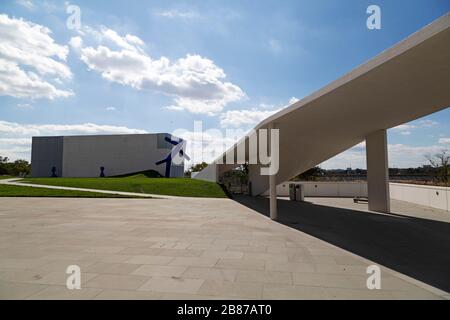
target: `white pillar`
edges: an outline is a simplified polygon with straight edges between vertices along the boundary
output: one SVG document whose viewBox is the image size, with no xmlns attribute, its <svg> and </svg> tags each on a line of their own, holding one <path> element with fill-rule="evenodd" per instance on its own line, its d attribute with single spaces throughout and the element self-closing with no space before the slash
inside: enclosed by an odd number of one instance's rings
<svg viewBox="0 0 450 320">
<path fill-rule="evenodd" d="M 273 220 L 277 220 L 278 216 L 277 211 L 277 202 L 276 183 L 276 175 L 270 175 L 269 177 L 270 197 L 270 218 Z"/>
<path fill-rule="evenodd" d="M 277 201 L 276 180 L 276 174 L 272 174 L 274 175 L 269 175 L 269 183 L 270 213 L 270 217 L 273 221 L 278 219 L 277 208 Z M 272 158 L 271 141 L 271 130 L 274 129 L 274 124 L 270 123 L 268 127 L 269 132 L 267 136 L 268 136 L 268 149 L 270 153 L 270 154 Z"/>
<path fill-rule="evenodd" d="M 366 148 L 367 168 L 368 198 L 369 210 L 386 213 L 390 213 L 389 177 L 388 166 L 388 160 L 387 139 L 386 130 L 379 130 L 370 134 L 366 138 Z"/>
</svg>

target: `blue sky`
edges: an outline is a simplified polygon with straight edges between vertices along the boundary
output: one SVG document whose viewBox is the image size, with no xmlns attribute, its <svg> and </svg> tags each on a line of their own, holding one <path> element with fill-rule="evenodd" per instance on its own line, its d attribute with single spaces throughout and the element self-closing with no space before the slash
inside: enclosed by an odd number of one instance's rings
<svg viewBox="0 0 450 320">
<path fill-rule="evenodd" d="M 193 121 L 203 121 L 203 129 L 249 128 L 276 110 L 321 88 L 449 11 L 450 4 L 447 0 L 411 1 L 363 1 L 359 0 L 289 1 L 202 0 L 198 1 L 83 1 L 69 2 L 45 0 L 11 0 L 0 2 L 0 42 L 7 43 L 9 47 L 0 49 L 0 154 L 14 158 L 30 158 L 30 139 L 32 135 L 90 134 L 148 132 L 172 132 L 177 129 L 193 130 Z M 448 109 L 389 131 L 390 165 L 400 167 L 420 165 L 425 162 L 425 154 L 449 148 L 450 138 L 450 113 Z M 360 145 L 322 164 L 326 168 L 365 167 L 364 145 Z M 368 30 L 366 26 L 366 9 L 371 3 L 380 6 L 382 15 L 382 30 Z M 66 12 L 67 5 L 77 5 L 81 11 L 81 25 L 79 29 L 68 29 L 66 22 L 69 16 Z M 16 53 L 28 52 L 22 57 Z"/>
</svg>

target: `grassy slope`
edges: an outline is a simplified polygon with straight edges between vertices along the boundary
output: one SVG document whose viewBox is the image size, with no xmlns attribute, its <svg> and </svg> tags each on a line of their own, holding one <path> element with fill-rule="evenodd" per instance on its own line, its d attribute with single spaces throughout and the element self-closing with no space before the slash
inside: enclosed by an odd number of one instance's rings
<svg viewBox="0 0 450 320">
<path fill-rule="evenodd" d="M 224 198 L 227 197 L 221 187 L 215 183 L 185 178 L 173 178 L 169 179 L 163 178 L 148 178 L 142 175 L 134 175 L 136 176 L 117 178 L 30 178 L 22 180 L 24 182 L 40 184 L 96 189 L 141 193 L 193 197 Z"/>
<path fill-rule="evenodd" d="M 98 193 L 94 192 L 89 192 L 69 190 L 63 190 L 40 188 L 36 188 L 24 186 L 6 185 L 0 184 L 0 197 L 69 197 L 92 198 L 132 198 L 128 197 L 119 195 Z"/>
<path fill-rule="evenodd" d="M 13 176 L 5 175 L 0 175 L 0 180 L 14 178 Z"/>
</svg>

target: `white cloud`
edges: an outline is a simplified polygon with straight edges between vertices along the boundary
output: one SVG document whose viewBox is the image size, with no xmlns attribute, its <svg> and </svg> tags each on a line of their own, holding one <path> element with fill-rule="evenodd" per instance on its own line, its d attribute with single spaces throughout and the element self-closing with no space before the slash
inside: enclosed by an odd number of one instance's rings
<svg viewBox="0 0 450 320">
<path fill-rule="evenodd" d="M 401 144 L 392 144 L 388 146 L 389 156 L 389 162 L 391 166 L 400 167 L 415 167 L 420 166 L 427 163 L 426 156 L 439 153 L 443 150 L 443 147 L 438 145 L 424 146 L 412 146 Z"/>
<path fill-rule="evenodd" d="M 0 95 L 6 95 L 18 98 L 24 98 L 39 99 L 41 98 L 52 99 L 60 97 L 67 97 L 72 95 L 73 93 L 69 91 L 60 90 L 50 83 L 45 81 L 34 72 L 26 72 L 19 67 L 16 63 L 0 58 Z"/>
<path fill-rule="evenodd" d="M 122 126 L 99 125 L 91 123 L 77 124 L 22 124 L 4 121 L 0 121 L 0 135 L 6 135 L 10 134 L 35 136 L 40 135 L 57 135 L 98 134 L 141 133 L 145 133 L 146 130 L 132 129 Z"/>
<path fill-rule="evenodd" d="M 292 97 L 289 101 L 289 105 L 291 105 L 301 100 L 295 97 Z"/>
<path fill-rule="evenodd" d="M 169 10 L 156 11 L 155 10 L 154 15 L 166 18 L 174 19 L 175 18 L 190 19 L 198 17 L 198 14 L 195 12 L 190 10 L 188 11 L 183 11 L 175 9 L 171 9 Z"/>
<path fill-rule="evenodd" d="M 186 154 L 190 156 L 190 161 L 185 161 L 185 167 L 187 168 L 194 164 L 197 164 L 203 162 L 210 163 L 215 160 L 242 137 L 246 134 L 241 130 L 231 130 L 229 133 L 222 130 L 214 129 L 209 129 L 202 132 L 196 132 L 185 130 L 178 130 L 172 133 L 175 136 L 183 139 L 187 141 L 186 150 Z"/>
<path fill-rule="evenodd" d="M 437 122 L 432 120 L 427 119 L 419 121 L 419 124 L 424 127 L 430 127 L 440 124 Z"/>
<path fill-rule="evenodd" d="M 0 138 L 0 144 L 5 145 L 30 145 L 31 143 L 31 138 Z"/>
<path fill-rule="evenodd" d="M 20 158 L 29 160 L 31 153 L 31 136 L 47 136 L 70 135 L 114 134 L 131 134 L 146 133 L 146 130 L 132 129 L 127 127 L 121 126 L 100 125 L 91 123 L 63 125 L 65 124 L 21 124 L 13 122 L 0 121 L 0 155 L 9 157 L 14 160 Z"/>
<path fill-rule="evenodd" d="M 135 36 L 129 34 L 123 37 L 110 29 L 103 28 L 100 32 L 91 29 L 90 34 L 96 34 L 96 40 L 102 43 L 96 47 L 88 46 L 81 49 L 81 60 L 92 70 L 99 72 L 103 78 L 109 81 L 132 87 L 137 90 L 150 90 L 162 93 L 173 98 L 174 103 L 166 108 L 179 111 L 184 110 L 194 113 L 200 113 L 212 115 L 219 113 L 229 103 L 244 98 L 245 94 L 239 87 L 229 82 L 225 82 L 226 75 L 222 69 L 215 65 L 212 60 L 196 55 L 190 55 L 171 62 L 166 56 L 155 60 L 145 53 L 142 40 Z M 105 40 L 112 42 L 118 49 L 113 49 L 103 44 Z"/>
<path fill-rule="evenodd" d="M 407 124 L 403 124 L 398 126 L 397 126 L 393 128 L 392 129 L 392 130 L 401 131 L 406 131 L 411 130 L 417 127 L 415 125 Z"/>
<path fill-rule="evenodd" d="M 282 109 L 299 101 L 299 99 L 292 97 L 289 101 L 288 105 L 280 107 L 276 107 L 272 105 L 260 104 L 258 108 L 247 109 L 241 110 L 232 110 L 225 112 L 220 115 L 220 123 L 221 127 L 226 128 L 232 128 L 230 127 L 248 129 L 255 126 L 259 123 Z"/>
<path fill-rule="evenodd" d="M 360 151 L 359 148 L 352 148 L 324 162 L 319 166 L 325 169 L 344 169 L 349 167 L 356 168 L 366 168 L 366 160 L 365 151 Z"/>
<path fill-rule="evenodd" d="M 270 50 L 274 53 L 280 53 L 283 49 L 279 41 L 278 41 L 274 39 L 270 39 L 268 43 Z"/>
<path fill-rule="evenodd" d="M 109 111 L 116 111 L 116 108 L 114 107 L 107 107 L 106 110 Z"/>
<path fill-rule="evenodd" d="M 53 99 L 59 97 L 66 97 L 74 94 L 66 90 L 58 89 L 52 84 L 43 78 L 49 76 L 65 79 L 71 79 L 72 74 L 69 68 L 65 63 L 68 52 L 67 46 L 58 45 L 51 36 L 51 31 L 46 27 L 20 19 L 10 18 L 4 14 L 0 14 L 0 95 L 6 95 L 18 98 L 28 98 L 37 99 L 42 98 Z"/>
<path fill-rule="evenodd" d="M 233 110 L 225 112 L 220 115 L 220 122 L 222 129 L 210 129 L 203 131 L 198 127 L 198 132 L 186 130 L 178 130 L 172 133 L 176 136 L 187 140 L 187 147 L 186 152 L 191 157 L 191 161 L 186 162 L 186 166 L 202 162 L 203 161 L 210 163 L 222 154 L 247 134 L 251 128 L 263 120 L 286 106 L 276 108 L 272 105 L 260 104 L 259 108 L 254 108 L 247 110 Z M 291 98 L 289 104 L 295 103 L 299 99 L 295 98 Z"/>
<path fill-rule="evenodd" d="M 144 46 L 144 42 L 139 38 L 136 36 L 128 34 L 123 37 L 121 37 L 118 33 L 113 30 L 105 28 L 102 29 L 102 34 L 104 38 L 109 40 L 120 48 L 127 50 L 134 51 L 141 51 L 141 47 Z"/>
<path fill-rule="evenodd" d="M 33 105 L 26 103 L 20 103 L 22 104 L 17 104 L 16 107 L 20 109 L 32 109 L 34 108 Z"/>
<path fill-rule="evenodd" d="M 450 146 L 450 138 L 440 138 L 439 140 L 439 144 L 449 144 Z"/>
<path fill-rule="evenodd" d="M 83 41 L 81 37 L 77 36 L 76 37 L 72 37 L 69 42 L 69 44 L 72 48 L 77 49 L 81 48 L 83 43 Z"/>
<path fill-rule="evenodd" d="M 259 110 L 255 108 L 249 110 L 234 110 L 228 111 L 220 115 L 220 121 L 221 127 L 227 128 L 232 127 L 238 128 L 241 127 L 254 126 L 278 111 L 280 109 L 274 110 Z"/>
<path fill-rule="evenodd" d="M 409 123 L 403 124 L 396 127 L 392 128 L 392 130 L 397 131 L 399 134 L 404 135 L 411 135 L 413 129 L 423 128 L 432 127 L 438 125 L 439 123 L 435 121 L 427 119 L 423 119 L 416 122 L 413 123 L 415 124 Z"/>
<path fill-rule="evenodd" d="M 30 0 L 16 0 L 16 3 L 23 7 L 24 7 L 29 10 L 31 10 L 35 9 L 35 7 L 34 3 Z"/>
<path fill-rule="evenodd" d="M 426 156 L 440 153 L 445 147 L 437 145 L 425 146 L 413 146 L 402 144 L 389 144 L 388 148 L 389 166 L 401 168 L 418 167 L 428 163 Z M 328 160 L 321 164 L 321 167 L 327 169 L 341 169 L 349 167 L 356 168 L 366 168 L 366 156 L 365 143 L 362 143 Z"/>
</svg>

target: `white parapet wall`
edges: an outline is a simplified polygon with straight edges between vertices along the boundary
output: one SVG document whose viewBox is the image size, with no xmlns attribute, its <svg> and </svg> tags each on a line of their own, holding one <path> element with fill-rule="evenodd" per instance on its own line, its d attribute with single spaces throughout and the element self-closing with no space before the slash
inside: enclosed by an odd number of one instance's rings
<svg viewBox="0 0 450 320">
<path fill-rule="evenodd" d="M 367 196 L 367 182 L 331 182 L 297 181 L 295 182 L 286 182 L 281 184 L 277 186 L 277 192 L 278 196 L 284 197 L 289 196 L 289 184 L 293 183 L 296 184 L 303 184 L 305 187 L 305 197 L 354 197 L 358 196 L 365 197 Z M 265 195 L 269 194 L 266 191 Z"/>
<path fill-rule="evenodd" d="M 390 198 L 398 200 L 405 201 L 421 205 L 439 209 L 449 211 L 450 207 L 450 188 L 446 187 L 429 186 L 409 184 L 397 183 L 390 183 Z"/>
<path fill-rule="evenodd" d="M 391 199 L 400 200 L 438 209 L 450 211 L 450 188 L 446 187 L 429 186 L 409 184 L 399 183 L 390 183 L 390 195 Z M 293 183 L 298 184 L 303 184 L 305 187 L 305 197 L 367 197 L 367 182 L 321 182 L 301 181 L 299 182 L 286 182 L 277 186 L 277 195 L 281 197 L 285 197 L 289 196 L 289 184 Z M 267 191 L 264 195 L 268 195 Z"/>
</svg>

